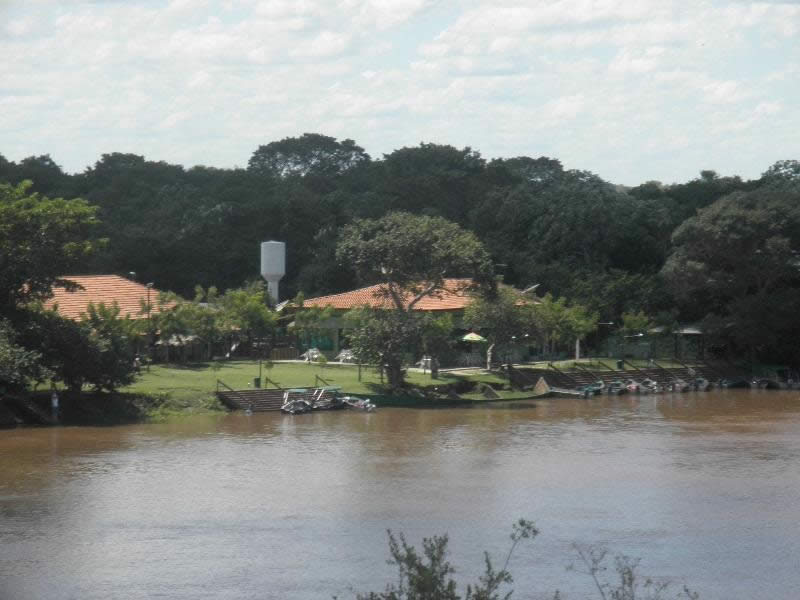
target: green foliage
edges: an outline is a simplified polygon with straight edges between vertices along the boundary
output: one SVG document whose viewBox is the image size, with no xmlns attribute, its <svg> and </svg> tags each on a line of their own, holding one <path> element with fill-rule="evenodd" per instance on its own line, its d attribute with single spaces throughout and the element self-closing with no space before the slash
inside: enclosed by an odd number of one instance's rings
<svg viewBox="0 0 800 600">
<path fill-rule="evenodd" d="M 194 300 L 187 301 L 172 293 L 161 293 L 158 299 L 158 311 L 151 313 L 152 323 L 141 321 L 141 326 L 152 327 L 153 332 L 158 331 L 162 341 L 170 340 L 174 336 L 195 336 L 207 344 L 207 357 L 211 357 L 213 345 L 227 336 L 246 344 L 253 344 L 267 339 L 274 331 L 277 321 L 277 315 L 268 307 L 268 296 L 265 286 L 262 282 L 256 282 L 245 287 L 228 290 L 224 295 L 220 295 L 215 287 L 205 289 L 196 285 Z"/>
<path fill-rule="evenodd" d="M 41 355 L 41 365 L 50 371 L 52 379 L 59 381 L 73 391 L 79 391 L 87 384 L 98 390 L 113 391 L 119 387 L 130 384 L 135 376 L 133 362 L 135 353 L 136 325 L 129 317 L 121 318 L 119 308 L 116 304 L 109 306 L 101 305 L 90 305 L 80 321 L 64 318 L 54 311 L 31 310 L 20 318 L 20 337 L 26 347 L 33 349 Z"/>
<path fill-rule="evenodd" d="M 402 368 L 404 357 L 418 345 L 422 331 L 420 315 L 400 310 L 390 310 L 372 309 L 364 307 L 351 310 L 345 316 L 345 322 L 350 331 L 349 337 L 352 350 L 359 363 L 385 365 L 390 388 L 399 388 L 405 383 Z"/>
<path fill-rule="evenodd" d="M 0 314 L 8 314 L 21 305 L 33 301 L 50 297 L 52 286 L 67 285 L 60 277 L 74 269 L 80 259 L 88 257 L 97 245 L 89 241 L 89 235 L 96 222 L 95 209 L 82 199 L 47 198 L 30 192 L 31 182 L 23 182 L 16 186 L 0 183 L 0 256 L 5 257 L 0 262 Z"/>
<path fill-rule="evenodd" d="M 722 198 L 681 225 L 673 235 L 674 249 L 662 272 L 685 313 L 696 319 L 705 318 L 709 333 L 719 341 L 740 352 L 749 351 L 766 360 L 788 361 L 800 359 L 800 349 L 796 341 L 800 335 L 796 319 L 786 318 L 800 307 L 800 269 L 798 263 L 800 248 L 800 184 L 792 179 L 777 178 L 750 192 L 737 192 Z"/>
<path fill-rule="evenodd" d="M 725 242 L 732 258 L 738 256 L 738 242 L 750 236 L 765 241 L 761 251 L 767 279 L 775 270 L 770 258 L 789 250 L 764 227 L 747 232 L 749 217 L 742 219 L 743 231 L 697 227 L 698 212 L 733 194 L 764 195 L 768 188 L 797 185 L 798 160 L 782 160 L 769 167 L 759 179 L 747 181 L 706 170 L 690 181 L 666 185 L 653 180 L 631 188 L 611 184 L 586 171 L 566 170 L 555 158 L 525 156 L 487 161 L 477 150 L 433 143 L 398 149 L 373 162 L 356 142 L 310 133 L 260 145 L 246 169 L 189 168 L 126 153 L 107 153 L 82 174 L 66 175 L 49 155 L 28 157 L 16 163 L 0 157 L 0 180 L 11 183 L 0 190 L 0 256 L 20 256 L 24 259 L 0 265 L 0 311 L 7 316 L 21 303 L 46 296 L 58 277 L 70 272 L 117 273 L 137 272 L 140 279 L 190 297 L 196 284 L 218 286 L 221 291 L 237 288 L 258 273 L 258 242 L 268 238 L 286 240 L 289 260 L 281 288 L 291 296 L 302 290 L 308 297 L 355 288 L 357 273 L 369 283 L 385 280 L 388 273 L 362 267 L 351 255 L 337 257 L 337 233 L 359 228 L 362 218 L 378 222 L 397 210 L 419 217 L 444 217 L 466 230 L 487 249 L 484 265 L 447 265 L 447 276 L 483 272 L 483 283 L 492 283 L 487 265 L 497 264 L 507 283 L 522 288 L 537 282 L 554 295 L 567 297 L 600 314 L 605 321 L 618 321 L 622 313 L 642 311 L 652 315 L 673 309 L 678 296 L 682 323 L 707 318 L 722 326 L 715 328 L 717 340 L 740 353 L 751 346 L 764 355 L 780 355 L 795 332 L 775 331 L 772 316 L 782 311 L 776 300 L 757 327 L 745 318 L 738 329 L 752 332 L 736 340 L 729 333 L 750 300 L 746 291 L 734 312 L 733 293 L 719 290 L 721 282 L 743 282 L 737 271 L 714 268 L 723 278 L 703 278 L 711 272 L 701 268 L 696 279 L 693 262 L 679 260 L 690 238 Z M 430 254 L 433 265 L 440 262 L 441 238 L 409 235 L 385 245 L 385 255 L 405 261 L 417 248 L 418 262 Z M 793 304 L 794 285 L 783 275 L 767 287 L 766 295 Z M 86 198 L 88 203 L 47 199 L 39 195 Z M 678 278 L 667 275 L 675 263 L 680 264 Z M 186 318 L 213 320 L 208 314 L 199 313 Z M 34 184 L 20 192 L 20 182 L 32 179 Z M 760 327 L 766 334 L 755 338 L 750 334 Z M 392 269 L 391 259 L 374 264 Z M 684 221 L 695 223 L 675 232 Z M 109 237 L 106 247 L 95 240 Z M 776 344 L 764 340 L 772 334 Z"/>
<path fill-rule="evenodd" d="M 385 591 L 356 595 L 357 600 L 466 600 L 510 600 L 513 590 L 502 593 L 502 588 L 513 583 L 513 578 L 507 567 L 520 541 L 536 538 L 539 532 L 532 521 L 521 519 L 512 527 L 510 547 L 502 569 L 496 570 L 488 553 L 484 553 L 484 571 L 478 578 L 477 583 L 467 585 L 463 596 L 459 593 L 458 584 L 452 577 L 456 570 L 448 559 L 449 538 L 446 534 L 423 539 L 421 553 L 406 541 L 405 537 L 388 532 L 390 557 L 389 564 L 397 566 L 398 582 L 387 584 Z M 666 600 L 672 589 L 672 582 L 642 576 L 639 572 L 640 561 L 624 555 L 613 556 L 612 570 L 616 578 L 610 579 L 606 574 L 609 570 L 609 552 L 604 546 L 573 545 L 578 561 L 569 566 L 568 570 L 582 573 L 590 578 L 600 600 Z M 684 586 L 672 598 L 690 600 L 698 600 L 700 595 Z M 561 600 L 562 596 L 557 590 L 552 600 Z"/>
<path fill-rule="evenodd" d="M 565 298 L 555 298 L 549 293 L 539 299 L 538 303 L 532 306 L 529 315 L 531 322 L 531 328 L 536 334 L 541 344 L 552 353 L 560 344 L 570 343 L 582 339 L 597 328 L 598 317 L 597 313 L 592 312 L 582 305 L 577 303 L 569 304 Z"/>
<path fill-rule="evenodd" d="M 259 281 L 243 288 L 228 290 L 220 299 L 220 305 L 222 309 L 222 321 L 224 329 L 230 332 L 236 332 L 245 340 L 251 342 L 257 339 L 263 339 L 273 332 L 277 319 L 275 314 L 269 307 L 269 299 L 265 284 Z"/>
<path fill-rule="evenodd" d="M 352 140 L 346 139 L 339 142 L 335 138 L 318 134 L 306 133 L 299 137 L 290 137 L 258 147 L 248 162 L 248 170 L 263 176 L 279 177 L 315 175 L 328 176 L 337 175 L 370 160 L 369 155 Z"/>
<path fill-rule="evenodd" d="M 511 537 L 512 544 L 502 569 L 496 570 L 488 553 L 484 554 L 485 566 L 484 573 L 479 577 L 477 583 L 467 585 L 465 596 L 459 595 L 457 582 L 451 577 L 456 571 L 447 558 L 448 535 L 424 538 L 421 556 L 413 545 L 409 545 L 402 533 L 397 537 L 389 530 L 390 563 L 398 567 L 399 583 L 387 585 L 386 591 L 381 593 L 357 594 L 358 600 L 461 600 L 497 600 L 510 598 L 511 592 L 501 595 L 500 590 L 502 586 L 512 583 L 513 579 L 507 568 L 511 557 L 518 543 L 524 539 L 531 539 L 538 535 L 538 531 L 532 522 L 521 519 L 513 526 Z"/>
<path fill-rule="evenodd" d="M 471 277 L 481 283 L 492 285 L 492 266 L 488 253 L 475 235 L 439 217 L 416 216 L 409 213 L 391 213 L 380 220 L 359 220 L 342 230 L 337 248 L 337 259 L 351 266 L 364 280 L 384 282 L 386 296 L 397 310 L 412 310 L 419 300 L 442 289 L 445 277 Z"/>
<path fill-rule="evenodd" d="M 422 348 L 425 353 L 434 357 L 440 357 L 445 354 L 452 348 L 453 344 L 454 321 L 451 314 L 446 314 L 439 316 L 428 314 L 421 315 L 421 338 Z"/>
<path fill-rule="evenodd" d="M 88 330 L 89 353 L 92 361 L 82 367 L 86 381 L 96 389 L 112 392 L 117 388 L 131 383 L 135 377 L 134 369 L 135 341 L 136 332 L 134 322 L 127 316 L 121 319 L 119 306 L 115 302 L 112 306 L 90 304 L 84 320 L 81 325 Z"/>
<path fill-rule="evenodd" d="M 398 388 L 403 382 L 402 362 L 404 353 L 411 351 L 422 336 L 423 322 L 412 310 L 422 298 L 439 293 L 443 289 L 446 276 L 471 277 L 491 288 L 493 284 L 491 262 L 488 254 L 478 239 L 455 224 L 438 217 L 422 217 L 404 213 L 393 213 L 379 220 L 360 220 L 349 226 L 342 232 L 337 250 L 337 259 L 352 266 L 362 278 L 383 282 L 383 294 L 394 310 L 371 310 L 356 311 L 349 321 L 356 326 L 350 337 L 355 355 L 363 362 L 378 360 L 387 366 L 390 385 Z"/>
<path fill-rule="evenodd" d="M 622 325 L 619 331 L 624 335 L 630 335 L 640 333 L 647 333 L 654 325 L 654 324 L 650 317 L 640 310 L 641 311 L 623 313 L 621 317 L 622 319 Z"/>
<path fill-rule="evenodd" d="M 50 371 L 41 364 L 41 354 L 35 351 L 27 349 L 15 343 L 17 335 L 11 326 L 10 322 L 5 319 L 0 318 L 0 394 L 4 391 L 20 391 L 28 387 L 30 382 L 40 382 L 51 375 Z"/>
</svg>

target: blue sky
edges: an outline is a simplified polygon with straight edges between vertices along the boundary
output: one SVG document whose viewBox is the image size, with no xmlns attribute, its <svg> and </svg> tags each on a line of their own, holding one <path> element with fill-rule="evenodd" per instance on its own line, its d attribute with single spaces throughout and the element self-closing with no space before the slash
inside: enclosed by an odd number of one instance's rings
<svg viewBox="0 0 800 600">
<path fill-rule="evenodd" d="M 613 182 L 634 185 L 653 178 L 666 183 L 691 179 L 703 168 L 755 178 L 776 160 L 800 157 L 800 1 L 778 2 L 655 0 L 233 0 L 113 1 L 0 0 L 0 153 L 12 160 L 47 152 L 69 172 L 81 171 L 109 151 L 131 152 L 184 165 L 244 166 L 257 145 L 310 131 L 354 140 L 375 157 L 422 141 L 474 147 L 487 158 L 544 155 L 560 159 L 569 168 L 590 170 Z"/>
</svg>

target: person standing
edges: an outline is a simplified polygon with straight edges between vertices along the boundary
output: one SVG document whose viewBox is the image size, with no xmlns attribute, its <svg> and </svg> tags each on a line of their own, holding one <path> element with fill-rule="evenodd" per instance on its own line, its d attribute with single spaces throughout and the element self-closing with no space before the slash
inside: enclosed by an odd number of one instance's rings
<svg viewBox="0 0 800 600">
<path fill-rule="evenodd" d="M 53 388 L 51 398 L 51 412 L 53 420 L 58 421 L 59 417 L 59 396 L 54 386 Z"/>
</svg>

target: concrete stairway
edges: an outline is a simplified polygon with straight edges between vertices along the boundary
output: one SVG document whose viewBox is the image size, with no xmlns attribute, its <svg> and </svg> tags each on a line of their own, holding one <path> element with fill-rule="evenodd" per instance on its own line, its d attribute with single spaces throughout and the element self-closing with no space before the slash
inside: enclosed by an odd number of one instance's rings
<svg viewBox="0 0 800 600">
<path fill-rule="evenodd" d="M 224 405 L 233 410 L 249 410 L 256 412 L 276 411 L 281 409 L 286 389 L 249 389 L 245 390 L 217 390 L 217 396 Z M 320 388 L 308 388 L 303 396 L 308 401 L 324 407 L 334 397 L 334 392 Z M 292 398 L 299 399 L 299 395 L 293 394 Z"/>
</svg>

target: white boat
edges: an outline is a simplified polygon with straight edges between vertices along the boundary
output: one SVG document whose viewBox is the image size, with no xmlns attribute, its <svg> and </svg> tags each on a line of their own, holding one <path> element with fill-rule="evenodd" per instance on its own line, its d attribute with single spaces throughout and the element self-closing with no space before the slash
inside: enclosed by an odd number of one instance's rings
<svg viewBox="0 0 800 600">
<path fill-rule="evenodd" d="M 313 404 L 306 399 L 306 390 L 298 388 L 296 389 L 289 389 L 285 391 L 283 404 L 280 411 L 289 414 L 301 414 L 311 412 L 313 408 Z"/>
<path fill-rule="evenodd" d="M 371 401 L 370 399 L 364 399 L 347 396 L 340 398 L 348 407 L 367 412 L 371 412 L 375 411 L 376 407 Z"/>
</svg>

